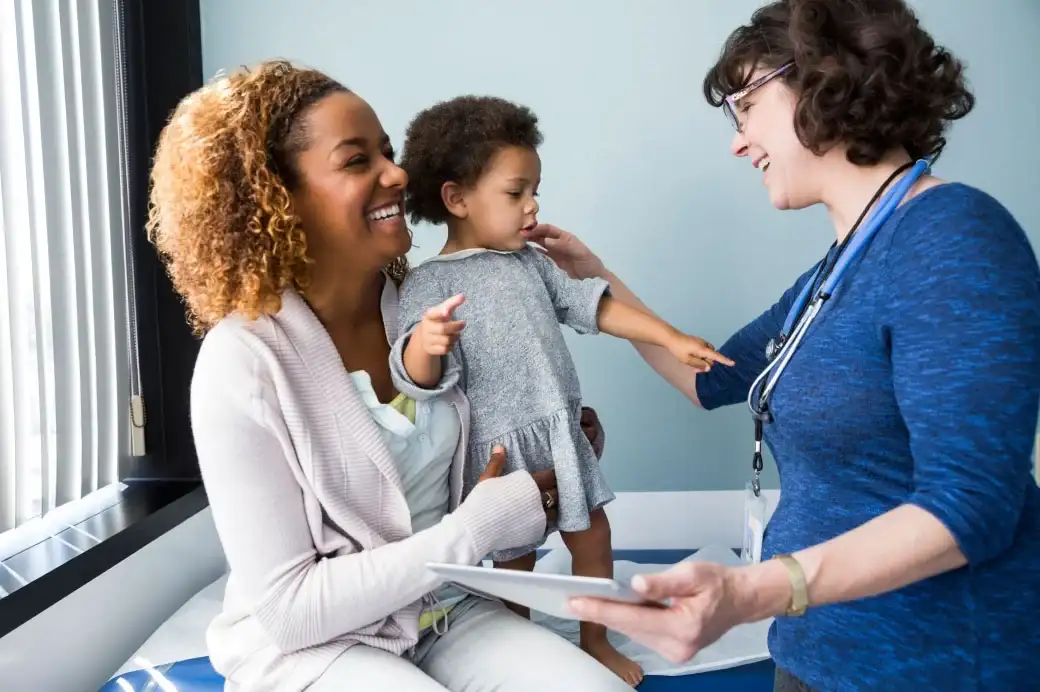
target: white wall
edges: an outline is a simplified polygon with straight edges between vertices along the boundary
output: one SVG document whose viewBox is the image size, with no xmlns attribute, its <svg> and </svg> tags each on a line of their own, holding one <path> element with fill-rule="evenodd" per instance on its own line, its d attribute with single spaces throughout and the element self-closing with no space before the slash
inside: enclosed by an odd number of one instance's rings
<svg viewBox="0 0 1040 692">
<path fill-rule="evenodd" d="M 5 692 L 97 692 L 160 624 L 189 598 L 223 573 L 225 562 L 208 507 L 0 640 L 0 688 Z"/>
</svg>

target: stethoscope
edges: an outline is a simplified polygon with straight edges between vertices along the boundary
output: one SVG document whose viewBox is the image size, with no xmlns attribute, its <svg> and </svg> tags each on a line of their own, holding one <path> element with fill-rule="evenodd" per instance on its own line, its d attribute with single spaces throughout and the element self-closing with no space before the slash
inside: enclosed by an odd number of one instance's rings
<svg viewBox="0 0 1040 692">
<path fill-rule="evenodd" d="M 833 246 L 802 289 L 786 317 L 782 332 L 768 343 L 766 350 L 767 366 L 750 387 L 747 400 L 755 425 L 755 449 L 753 457 L 754 477 L 752 487 L 756 497 L 760 495 L 760 476 L 763 466 L 762 451 L 763 423 L 773 422 L 769 409 L 769 400 L 781 375 L 825 302 L 831 297 L 845 270 L 889 218 L 921 176 L 930 169 L 931 159 L 924 159 L 902 165 L 879 188 L 837 250 L 832 260 L 828 262 Z M 909 168 L 910 172 L 900 180 L 884 196 L 862 230 L 858 230 L 867 213 L 894 179 Z"/>
</svg>

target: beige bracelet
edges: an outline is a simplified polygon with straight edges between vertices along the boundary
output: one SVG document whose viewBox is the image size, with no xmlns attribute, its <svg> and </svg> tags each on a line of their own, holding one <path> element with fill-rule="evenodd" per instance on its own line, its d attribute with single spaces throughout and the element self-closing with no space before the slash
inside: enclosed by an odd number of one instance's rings
<svg viewBox="0 0 1040 692">
<path fill-rule="evenodd" d="M 806 612 L 808 605 L 808 593 L 807 584 L 804 572 L 799 562 L 789 554 L 773 556 L 786 567 L 792 586 L 792 599 L 784 614 L 790 616 L 801 616 Z"/>
</svg>

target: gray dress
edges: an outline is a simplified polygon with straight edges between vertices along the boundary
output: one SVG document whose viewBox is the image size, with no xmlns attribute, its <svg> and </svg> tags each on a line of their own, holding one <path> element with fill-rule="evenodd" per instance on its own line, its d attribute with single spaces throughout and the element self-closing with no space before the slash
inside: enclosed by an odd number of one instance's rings
<svg viewBox="0 0 1040 692">
<path fill-rule="evenodd" d="M 502 443 L 507 453 L 506 472 L 521 469 L 536 471 L 555 468 L 559 494 L 558 521 L 546 531 L 578 532 L 590 527 L 590 513 L 614 499 L 592 448 L 580 427 L 581 392 L 578 378 L 560 324 L 566 324 L 580 334 L 596 334 L 598 306 L 609 285 L 603 279 L 573 280 L 535 249 L 529 247 L 514 253 L 475 249 L 434 257 L 411 270 L 400 288 L 400 338 L 394 346 L 390 364 L 395 378 L 411 383 L 402 361 L 403 346 L 428 309 L 460 293 L 467 299 L 454 315 L 466 323 L 460 339 L 447 359 L 444 377 L 457 377 L 471 404 L 471 419 L 463 496 L 471 490 L 488 463 L 491 446 Z M 492 559 L 503 562 L 527 554 L 544 543 L 539 543 L 493 554 Z"/>
</svg>

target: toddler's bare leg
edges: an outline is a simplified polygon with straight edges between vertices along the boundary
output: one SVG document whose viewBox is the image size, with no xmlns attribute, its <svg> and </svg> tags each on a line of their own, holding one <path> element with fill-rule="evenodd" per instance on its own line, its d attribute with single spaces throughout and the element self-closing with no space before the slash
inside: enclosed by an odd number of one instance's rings
<svg viewBox="0 0 1040 692">
<path fill-rule="evenodd" d="M 613 578 L 613 559 L 609 521 L 602 508 L 590 513 L 591 523 L 589 530 L 574 533 L 561 532 L 562 539 L 572 555 L 572 571 L 575 576 Z M 640 666 L 617 651 L 608 641 L 606 628 L 600 624 L 581 622 L 580 627 L 580 643 L 582 648 L 632 686 L 638 685 L 643 680 L 643 672 Z"/>
<path fill-rule="evenodd" d="M 508 569 L 522 571 L 533 571 L 537 557 L 536 552 L 532 552 L 515 559 L 503 562 L 495 562 L 493 567 L 501 569 Z M 530 619 L 530 608 L 506 601 L 506 606 L 515 613 L 526 619 Z"/>
</svg>

